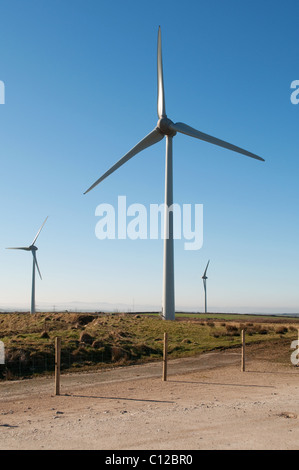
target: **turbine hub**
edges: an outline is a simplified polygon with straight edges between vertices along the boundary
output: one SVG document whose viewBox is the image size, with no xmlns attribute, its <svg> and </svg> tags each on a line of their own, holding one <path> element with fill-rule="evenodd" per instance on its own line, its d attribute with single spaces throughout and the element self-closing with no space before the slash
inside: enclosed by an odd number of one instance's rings
<svg viewBox="0 0 299 470">
<path fill-rule="evenodd" d="M 157 127 L 164 135 L 175 136 L 176 134 L 176 132 L 171 129 L 170 126 L 170 125 L 174 123 L 169 119 L 166 117 L 162 117 L 162 118 L 158 120 Z"/>
<path fill-rule="evenodd" d="M 36 251 L 39 249 L 34 245 L 32 245 L 28 248 L 32 251 Z"/>
</svg>

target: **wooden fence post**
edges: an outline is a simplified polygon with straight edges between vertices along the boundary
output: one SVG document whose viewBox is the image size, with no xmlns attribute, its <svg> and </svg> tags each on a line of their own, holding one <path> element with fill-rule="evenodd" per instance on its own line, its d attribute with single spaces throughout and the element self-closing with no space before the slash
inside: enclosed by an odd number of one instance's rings
<svg viewBox="0 0 299 470">
<path fill-rule="evenodd" d="M 165 331 L 164 336 L 163 354 L 163 373 L 162 380 L 165 381 L 167 380 L 167 359 L 168 341 L 168 335 Z"/>
<path fill-rule="evenodd" d="M 242 349 L 241 366 L 241 371 L 244 372 L 245 370 L 245 333 L 244 328 L 241 333 L 242 343 Z"/>
<path fill-rule="evenodd" d="M 60 395 L 60 373 L 61 355 L 61 339 L 60 337 L 56 337 L 55 340 L 55 395 Z"/>
</svg>

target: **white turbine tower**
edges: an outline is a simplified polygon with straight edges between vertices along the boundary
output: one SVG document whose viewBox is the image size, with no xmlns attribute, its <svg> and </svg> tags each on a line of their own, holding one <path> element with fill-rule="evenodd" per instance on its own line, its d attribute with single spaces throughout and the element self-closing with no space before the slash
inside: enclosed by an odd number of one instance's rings
<svg viewBox="0 0 299 470">
<path fill-rule="evenodd" d="M 206 280 L 208 279 L 206 275 L 208 267 L 210 260 L 209 260 L 205 269 L 203 276 L 202 276 L 204 288 L 205 300 L 205 313 L 207 313 L 207 297 Z"/>
<path fill-rule="evenodd" d="M 41 280 L 42 278 L 39 267 L 37 261 L 36 252 L 38 249 L 35 245 L 37 239 L 48 217 L 47 217 L 38 231 L 31 245 L 27 247 L 20 247 L 6 248 L 9 249 L 31 251 L 33 258 L 32 280 L 31 302 L 31 313 L 35 313 L 35 268 L 37 268 L 40 278 Z"/>
<path fill-rule="evenodd" d="M 163 288 L 162 315 L 167 320 L 175 320 L 174 274 L 173 226 L 173 212 L 168 210 L 173 205 L 173 179 L 172 156 L 172 141 L 177 132 L 208 142 L 258 160 L 264 161 L 264 159 L 248 151 L 199 131 L 183 123 L 173 123 L 166 114 L 163 75 L 161 41 L 161 31 L 159 26 L 158 35 L 157 66 L 158 70 L 158 97 L 157 101 L 158 121 L 156 127 L 134 147 L 98 179 L 84 194 L 92 189 L 129 160 L 138 153 L 162 140 L 166 136 L 166 154 L 165 177 L 165 204 L 164 249 Z"/>
</svg>

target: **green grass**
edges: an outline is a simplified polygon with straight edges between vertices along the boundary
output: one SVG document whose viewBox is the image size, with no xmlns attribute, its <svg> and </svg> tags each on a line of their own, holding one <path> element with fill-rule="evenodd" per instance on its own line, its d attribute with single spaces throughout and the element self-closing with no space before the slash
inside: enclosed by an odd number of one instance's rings
<svg viewBox="0 0 299 470">
<path fill-rule="evenodd" d="M 238 321 L 264 321 L 262 322 L 271 321 L 275 321 L 278 319 L 282 321 L 291 319 L 296 322 L 296 318 L 290 316 L 274 315 L 276 314 L 270 315 L 246 314 L 236 314 L 230 313 L 232 314 L 220 313 L 183 313 L 177 312 L 176 317 L 197 319 L 210 320 Z"/>
<path fill-rule="evenodd" d="M 4 342 L 6 355 L 6 364 L 0 367 L 0 377 L 5 378 L 24 377 L 36 374 L 54 372 L 54 343 L 56 335 L 62 338 L 62 370 L 71 370 L 118 366 L 162 359 L 164 331 L 168 333 L 168 353 L 170 358 L 193 356 L 210 350 L 238 347 L 241 343 L 240 332 L 243 327 L 247 330 L 246 343 L 276 340 L 281 337 L 293 339 L 297 337 L 297 328 L 298 324 L 296 319 L 257 316 L 217 314 L 199 315 L 177 314 L 177 321 L 164 321 L 156 315 L 112 314 L 80 314 L 66 313 L 62 314 L 50 313 L 32 315 L 20 313 L 0 315 L 0 339 Z M 81 338 L 84 332 L 85 338 Z"/>
</svg>

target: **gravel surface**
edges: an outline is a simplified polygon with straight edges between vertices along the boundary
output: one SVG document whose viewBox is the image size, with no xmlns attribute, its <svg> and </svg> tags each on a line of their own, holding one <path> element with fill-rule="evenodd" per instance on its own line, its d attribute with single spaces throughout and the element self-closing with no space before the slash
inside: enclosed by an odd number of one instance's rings
<svg viewBox="0 0 299 470">
<path fill-rule="evenodd" d="M 298 368 L 273 363 L 255 358 L 247 362 L 245 373 L 240 370 L 240 350 L 208 353 L 198 357 L 169 361 L 167 382 L 162 381 L 162 362 L 87 373 L 65 374 L 61 375 L 61 396 L 54 396 L 54 378 L 50 377 L 0 383 L 0 450 L 36 449 L 93 450 L 175 450 L 218 449 L 299 449 L 299 372 Z"/>
</svg>

